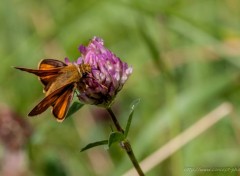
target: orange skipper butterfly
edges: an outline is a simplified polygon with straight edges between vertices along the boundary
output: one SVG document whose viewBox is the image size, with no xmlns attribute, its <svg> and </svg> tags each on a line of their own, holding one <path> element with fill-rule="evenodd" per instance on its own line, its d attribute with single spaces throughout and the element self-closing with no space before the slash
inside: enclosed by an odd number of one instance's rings
<svg viewBox="0 0 240 176">
<path fill-rule="evenodd" d="M 81 64 L 71 63 L 67 64 L 61 61 L 53 59 L 44 59 L 39 63 L 38 70 L 19 67 L 14 67 L 17 69 L 28 72 L 34 74 L 39 77 L 40 80 L 44 86 L 44 92 L 46 96 L 41 102 L 34 107 L 28 115 L 33 116 L 40 114 L 45 111 L 48 107 L 52 106 L 52 113 L 56 118 L 58 122 L 62 122 L 65 118 L 70 106 L 73 96 L 78 84 L 87 74 L 91 72 L 91 66 L 88 64 Z"/>
</svg>

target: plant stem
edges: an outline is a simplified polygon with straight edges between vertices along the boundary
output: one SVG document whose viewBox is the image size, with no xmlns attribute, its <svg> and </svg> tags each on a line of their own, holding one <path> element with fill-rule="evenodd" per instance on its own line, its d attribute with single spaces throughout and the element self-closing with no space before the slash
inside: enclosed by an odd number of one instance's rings
<svg viewBox="0 0 240 176">
<path fill-rule="evenodd" d="M 128 155 L 128 156 L 130 159 L 135 168 L 139 175 L 140 176 L 144 176 L 144 174 L 134 154 L 130 143 L 128 140 L 125 140 L 121 142 L 121 145 Z M 124 134 L 124 131 L 118 121 L 116 117 L 111 108 L 110 106 L 108 109 L 107 107 L 107 111 L 108 111 L 115 126 L 117 130 L 123 134 Z"/>
<path fill-rule="evenodd" d="M 108 111 L 115 126 L 118 131 L 124 134 L 124 131 L 120 125 L 116 117 L 111 108 L 107 108 L 107 112 Z"/>
</svg>

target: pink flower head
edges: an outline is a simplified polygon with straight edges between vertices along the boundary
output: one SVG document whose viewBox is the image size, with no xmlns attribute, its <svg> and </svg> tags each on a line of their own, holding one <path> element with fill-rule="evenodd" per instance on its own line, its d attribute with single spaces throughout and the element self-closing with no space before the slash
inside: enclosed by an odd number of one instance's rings
<svg viewBox="0 0 240 176">
<path fill-rule="evenodd" d="M 79 84 L 79 88 L 80 94 L 78 97 L 81 102 L 88 104 L 92 104 L 107 107 L 109 106 L 117 94 L 122 88 L 124 84 L 128 78 L 131 74 L 133 69 L 126 64 L 128 63 L 123 62 L 114 54 L 104 46 L 104 41 L 100 38 L 94 37 L 86 47 L 82 45 L 78 48 L 83 56 L 79 59 L 85 63 L 83 64 L 88 64 L 92 67 L 92 71 L 89 75 L 89 77 L 85 79 Z"/>
</svg>

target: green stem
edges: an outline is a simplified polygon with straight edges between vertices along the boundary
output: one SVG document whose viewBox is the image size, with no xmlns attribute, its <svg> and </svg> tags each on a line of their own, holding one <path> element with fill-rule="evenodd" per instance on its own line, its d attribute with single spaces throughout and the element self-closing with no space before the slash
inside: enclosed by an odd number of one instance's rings
<svg viewBox="0 0 240 176">
<path fill-rule="evenodd" d="M 121 145 L 128 155 L 128 156 L 130 159 L 135 168 L 139 175 L 140 176 L 144 176 L 144 174 L 134 154 L 130 143 L 128 140 L 125 140 L 121 142 Z M 120 125 L 115 115 L 110 107 L 106 109 L 108 110 L 106 111 L 108 111 L 115 126 L 117 130 L 123 134 L 124 134 L 124 131 Z"/>
</svg>

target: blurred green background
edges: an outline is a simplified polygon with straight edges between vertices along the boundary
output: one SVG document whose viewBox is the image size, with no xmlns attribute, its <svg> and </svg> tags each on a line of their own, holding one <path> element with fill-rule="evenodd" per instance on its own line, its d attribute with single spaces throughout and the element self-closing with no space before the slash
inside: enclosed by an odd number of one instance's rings
<svg viewBox="0 0 240 176">
<path fill-rule="evenodd" d="M 112 50 L 116 55 L 133 67 L 134 72 L 116 99 L 114 109 L 122 125 L 125 126 L 131 102 L 138 98 L 142 99 L 135 112 L 129 137 L 139 162 L 189 127 L 223 102 L 229 101 L 234 108 L 232 113 L 220 121 L 201 135 L 192 140 L 178 151 L 149 171 L 146 175 L 153 176 L 207 175 L 206 173 L 192 172 L 184 172 L 185 167 L 235 167 L 240 166 L 240 70 L 240 9 L 240 0 L 134 0 L 130 1 L 124 0 L 115 1 L 105 0 L 101 1 L 91 0 L 86 1 L 70 0 L 35 1 L 29 0 L 2 0 L 0 7 L 0 103 L 9 107 L 29 123 L 33 130 L 32 135 L 21 150 L 24 154 L 26 163 L 25 168 L 29 175 L 48 176 L 76 176 L 87 175 L 108 176 L 121 175 L 133 166 L 124 152 L 118 145 L 114 145 L 108 150 L 102 146 L 81 153 L 80 149 L 91 142 L 107 138 L 110 131 L 110 121 L 106 120 L 108 117 L 102 109 L 91 106 L 85 106 L 70 118 L 60 124 L 54 119 L 49 110 L 35 118 L 28 118 L 27 114 L 44 96 L 41 85 L 35 76 L 14 69 L 10 66 L 20 66 L 30 68 L 36 68 L 39 61 L 45 58 L 52 58 L 63 60 L 66 56 L 73 60 L 79 58 L 78 45 L 87 43 L 94 35 L 103 38 L 105 42 L 105 46 Z M 0 145 L 0 158 L 5 157 L 5 146 Z M 224 172 L 209 172 L 208 175 L 224 175 Z M 238 175 L 237 171 L 227 175 Z"/>
</svg>

